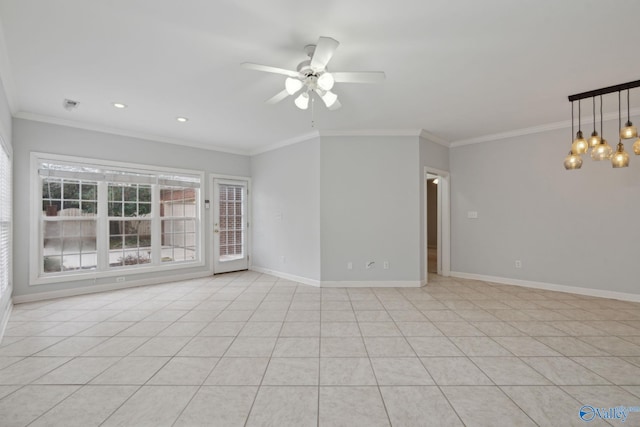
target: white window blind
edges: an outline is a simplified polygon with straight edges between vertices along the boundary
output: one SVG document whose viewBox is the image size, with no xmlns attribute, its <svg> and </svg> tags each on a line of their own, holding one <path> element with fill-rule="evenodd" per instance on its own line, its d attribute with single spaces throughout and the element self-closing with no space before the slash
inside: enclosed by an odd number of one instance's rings
<svg viewBox="0 0 640 427">
<path fill-rule="evenodd" d="M 10 156 L 1 142 L 0 144 L 0 295 L 3 295 L 9 287 L 11 278 L 11 246 L 12 224 L 12 168 Z"/>
</svg>

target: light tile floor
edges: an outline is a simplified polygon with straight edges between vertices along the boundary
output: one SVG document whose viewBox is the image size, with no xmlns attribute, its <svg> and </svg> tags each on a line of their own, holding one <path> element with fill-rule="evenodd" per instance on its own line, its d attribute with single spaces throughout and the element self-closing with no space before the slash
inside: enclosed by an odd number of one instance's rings
<svg viewBox="0 0 640 427">
<path fill-rule="evenodd" d="M 453 426 L 584 425 L 578 414 L 582 404 L 601 408 L 640 406 L 640 304 L 474 281 L 433 276 L 427 288 L 319 289 L 252 272 L 241 272 L 201 279 L 19 305 L 15 306 L 0 347 L 0 424 L 4 426 L 246 426 Z M 640 425 L 640 413 L 630 413 L 624 425 Z M 589 425 L 610 425 L 597 418 Z M 620 420 L 608 420 L 612 425 L 622 425 Z"/>
</svg>

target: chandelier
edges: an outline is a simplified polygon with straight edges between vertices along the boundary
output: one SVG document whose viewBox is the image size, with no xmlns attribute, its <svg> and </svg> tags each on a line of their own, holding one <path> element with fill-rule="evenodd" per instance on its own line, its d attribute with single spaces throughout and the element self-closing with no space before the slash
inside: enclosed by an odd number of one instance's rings
<svg viewBox="0 0 640 427">
<path fill-rule="evenodd" d="M 640 155 L 640 140 L 637 129 L 630 120 L 630 89 L 640 87 L 640 80 L 631 82 L 603 88 L 569 96 L 568 98 L 571 103 L 572 113 L 572 140 L 571 149 L 564 161 L 565 169 L 569 170 L 580 169 L 583 163 L 582 155 L 589 154 L 594 161 L 610 160 L 613 168 L 629 167 L 630 158 L 621 140 L 637 138 L 631 148 L 636 155 Z M 618 92 L 618 114 L 619 140 L 615 151 L 604 138 L 603 131 L 602 95 Z M 591 98 L 593 113 L 593 131 L 588 139 L 584 138 L 581 126 L 581 100 Z M 621 92 L 626 91 L 627 111 L 627 122 L 622 126 Z M 574 137 L 574 101 L 578 101 L 578 130 Z M 600 136 L 596 130 L 596 98 L 599 98 L 600 124 Z"/>
</svg>

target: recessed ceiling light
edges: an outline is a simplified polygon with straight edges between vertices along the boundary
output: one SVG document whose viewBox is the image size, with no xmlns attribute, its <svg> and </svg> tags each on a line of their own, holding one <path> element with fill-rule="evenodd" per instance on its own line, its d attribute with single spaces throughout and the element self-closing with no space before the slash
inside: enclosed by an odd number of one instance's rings
<svg viewBox="0 0 640 427">
<path fill-rule="evenodd" d="M 111 104 L 116 108 L 121 109 L 127 108 L 127 106 L 126 104 L 114 102 L 114 103 Z"/>
<path fill-rule="evenodd" d="M 179 122 L 184 123 L 188 121 L 189 119 L 185 117 L 178 117 L 175 119 Z"/>
</svg>

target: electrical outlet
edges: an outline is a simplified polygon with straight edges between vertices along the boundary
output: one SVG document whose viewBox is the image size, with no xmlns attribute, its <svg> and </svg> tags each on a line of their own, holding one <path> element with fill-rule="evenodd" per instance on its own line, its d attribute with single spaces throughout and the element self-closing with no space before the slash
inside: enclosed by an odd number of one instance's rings
<svg viewBox="0 0 640 427">
<path fill-rule="evenodd" d="M 522 268 L 522 261 L 520 260 L 515 260 L 515 268 Z"/>
<path fill-rule="evenodd" d="M 285 256 L 281 256 L 281 263 L 286 263 L 286 258 Z"/>
<path fill-rule="evenodd" d="M 125 277 L 123 276 L 119 277 L 117 277 L 116 280 L 116 282 L 125 282 Z"/>
<path fill-rule="evenodd" d="M 365 264 L 365 267 L 366 269 L 370 269 L 374 268 L 375 264 L 375 261 L 369 261 Z"/>
<path fill-rule="evenodd" d="M 352 270 L 353 268 L 353 264 L 350 260 L 347 264 L 347 268 L 348 270 Z"/>
<path fill-rule="evenodd" d="M 389 261 L 384 261 L 383 264 L 383 268 L 385 269 L 389 269 Z"/>
</svg>

